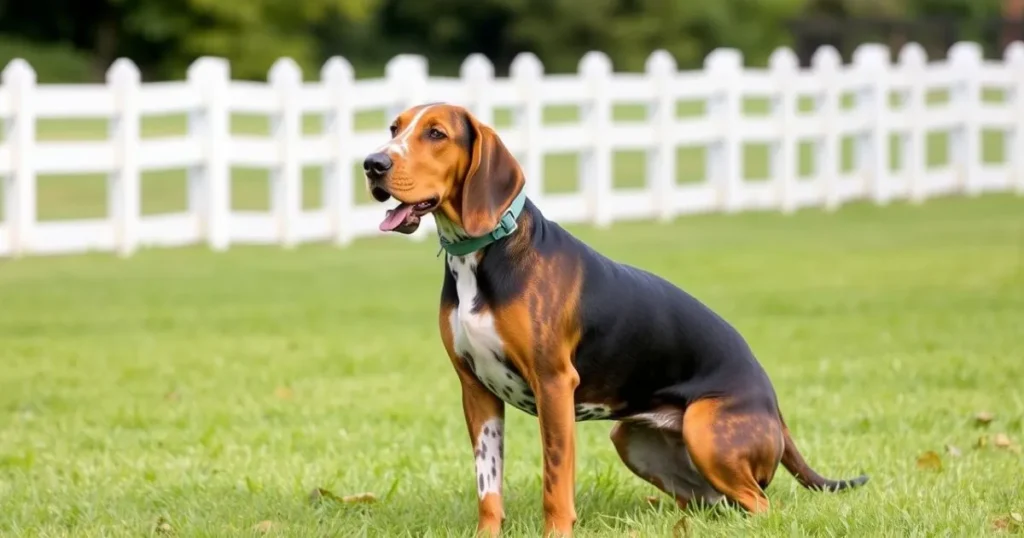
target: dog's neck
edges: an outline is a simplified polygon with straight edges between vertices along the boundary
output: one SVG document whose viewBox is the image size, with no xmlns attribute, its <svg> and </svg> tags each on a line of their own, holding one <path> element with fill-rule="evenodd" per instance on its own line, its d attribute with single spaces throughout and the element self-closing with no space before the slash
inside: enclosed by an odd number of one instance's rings
<svg viewBox="0 0 1024 538">
<path fill-rule="evenodd" d="M 462 227 L 457 225 L 442 212 L 439 211 L 434 213 L 434 218 L 438 235 L 442 239 L 449 242 L 456 242 L 471 238 Z"/>
<path fill-rule="evenodd" d="M 443 204 L 435 214 L 435 225 L 442 247 L 451 255 L 462 257 L 482 251 L 491 245 L 517 232 L 522 215 L 528 201 L 525 191 L 521 191 L 498 213 L 496 221 L 489 230 L 485 233 L 474 236 L 468 233 L 463 224 L 463 219 L 449 207 Z"/>
<path fill-rule="evenodd" d="M 524 241 L 529 242 L 536 231 L 534 228 L 541 217 L 528 199 L 517 219 L 518 229 L 510 235 L 502 238 L 477 251 L 467 255 L 476 258 L 477 262 L 481 262 L 486 253 L 493 251 L 509 254 L 508 250 L 512 244 L 522 245 Z M 439 238 L 449 242 L 455 242 L 472 238 L 464 229 L 442 212 L 434 212 L 435 225 Z M 513 262 L 510 258 L 506 263 Z M 517 252 L 520 248 L 513 248 Z"/>
</svg>

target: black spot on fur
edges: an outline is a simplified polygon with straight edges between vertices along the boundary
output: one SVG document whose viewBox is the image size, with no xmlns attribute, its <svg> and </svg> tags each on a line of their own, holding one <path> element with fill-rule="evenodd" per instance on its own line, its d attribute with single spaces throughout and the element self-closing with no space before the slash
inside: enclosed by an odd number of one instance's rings
<svg viewBox="0 0 1024 538">
<path fill-rule="evenodd" d="M 483 430 L 484 435 L 490 435 L 490 428 L 487 426 L 485 426 L 484 431 Z"/>
<path fill-rule="evenodd" d="M 478 475 L 478 487 L 481 494 L 484 490 L 484 476 L 482 473 Z"/>
</svg>

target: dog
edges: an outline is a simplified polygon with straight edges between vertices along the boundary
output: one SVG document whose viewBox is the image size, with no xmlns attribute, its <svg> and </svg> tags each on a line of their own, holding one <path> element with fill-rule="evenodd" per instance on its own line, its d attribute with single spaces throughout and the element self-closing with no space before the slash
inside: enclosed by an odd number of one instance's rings
<svg viewBox="0 0 1024 538">
<path fill-rule="evenodd" d="M 479 533 L 498 534 L 504 518 L 502 495 L 505 404 L 538 417 L 542 441 L 544 535 L 571 535 L 575 522 L 575 421 L 616 420 L 609 438 L 627 469 L 686 507 L 691 503 L 711 504 L 724 500 L 755 514 L 770 509 L 765 492 L 780 462 L 807 489 L 839 491 L 867 483 L 867 475 L 845 480 L 824 479 L 806 463 L 788 432 L 770 379 L 738 331 L 704 304 L 660 276 L 604 257 L 549 219 L 525 196 L 523 170 L 494 131 L 461 106 L 433 103 L 412 107 L 398 115 L 390 127 L 391 139 L 363 160 L 369 194 L 381 204 L 395 197 L 399 205 L 385 212 L 380 231 L 413 234 L 424 216 L 432 213 L 445 259 L 438 321 L 441 339 L 461 385 L 462 406 L 475 459 Z"/>
</svg>

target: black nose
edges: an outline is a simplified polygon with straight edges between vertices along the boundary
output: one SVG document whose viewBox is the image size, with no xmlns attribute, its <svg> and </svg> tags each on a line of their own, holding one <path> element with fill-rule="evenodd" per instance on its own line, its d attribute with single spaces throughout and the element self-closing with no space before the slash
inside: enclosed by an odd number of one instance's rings
<svg viewBox="0 0 1024 538">
<path fill-rule="evenodd" d="M 385 152 L 376 152 L 378 153 L 373 153 L 366 157 L 363 164 L 364 171 L 368 174 L 379 176 L 383 176 L 392 167 L 393 163 L 390 157 Z"/>
</svg>

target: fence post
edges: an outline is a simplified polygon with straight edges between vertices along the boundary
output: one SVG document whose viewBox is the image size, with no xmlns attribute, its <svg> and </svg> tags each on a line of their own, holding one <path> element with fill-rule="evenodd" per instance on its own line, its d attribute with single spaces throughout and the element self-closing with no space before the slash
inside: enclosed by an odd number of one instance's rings
<svg viewBox="0 0 1024 538">
<path fill-rule="evenodd" d="M 516 85 L 520 103 L 515 112 L 515 124 L 522 137 L 522 146 L 517 153 L 517 158 L 524 169 L 526 180 L 525 189 L 529 198 L 538 204 L 543 195 L 544 173 L 543 159 L 544 155 L 540 141 L 543 127 L 543 108 L 541 97 L 544 67 L 534 53 L 525 52 L 517 55 L 510 65 L 510 74 Z"/>
<path fill-rule="evenodd" d="M 329 59 L 322 68 L 321 75 L 322 83 L 328 94 L 330 106 L 325 119 L 325 132 L 330 145 L 330 158 L 323 175 L 323 192 L 325 207 L 330 225 L 330 233 L 336 245 L 346 245 L 352 242 L 354 235 L 351 220 L 354 203 L 353 197 L 354 191 L 353 163 L 355 158 L 350 148 L 354 137 L 354 112 L 351 102 L 354 83 L 354 71 L 350 63 L 344 58 L 335 56 Z"/>
<path fill-rule="evenodd" d="M 706 74 L 713 79 L 714 90 L 707 102 L 707 114 L 721 129 L 721 137 L 710 144 L 706 152 L 706 176 L 714 185 L 717 192 L 719 210 L 731 213 L 741 210 L 741 191 L 743 179 L 742 142 L 740 129 L 741 113 L 743 56 L 739 50 L 728 48 L 719 48 L 712 51 L 705 59 L 704 66 Z"/>
<path fill-rule="evenodd" d="M 645 65 L 646 73 L 654 88 L 654 98 L 649 106 L 648 118 L 654 131 L 655 146 L 648 152 L 647 180 L 646 187 L 652 195 L 657 219 L 662 222 L 669 222 L 675 216 L 676 156 L 676 148 L 674 128 L 676 124 L 676 102 L 675 81 L 677 65 L 671 54 L 665 50 L 655 50 L 648 58 Z"/>
<path fill-rule="evenodd" d="M 484 54 L 472 53 L 464 60 L 460 68 L 460 76 L 467 90 L 471 110 L 478 120 L 489 126 L 494 127 L 494 111 L 490 96 L 494 82 L 494 67 Z"/>
<path fill-rule="evenodd" d="M 886 46 L 874 43 L 860 45 L 854 52 L 853 60 L 860 77 L 857 99 L 857 112 L 870 120 L 868 130 L 857 137 L 857 153 L 858 171 L 866 185 L 868 197 L 877 204 L 883 205 L 889 202 L 891 195 L 891 190 L 888 182 L 890 174 L 889 163 L 889 139 L 891 130 L 889 123 L 889 83 L 890 51 Z"/>
<path fill-rule="evenodd" d="M 979 72 L 982 66 L 983 56 L 980 45 L 972 42 L 958 42 L 951 47 L 949 53 L 949 67 L 954 74 L 955 80 L 951 93 L 951 106 L 958 119 L 958 126 L 953 129 L 948 140 L 950 159 L 961 190 L 968 195 L 973 196 L 979 194 L 980 190 L 981 153 L 980 148 L 981 133 L 977 119 L 981 98 L 979 80 Z"/>
<path fill-rule="evenodd" d="M 1024 42 L 1016 41 L 1008 46 L 1004 53 L 1005 63 L 1012 75 L 1011 90 L 1008 98 L 1012 104 L 1012 120 L 1013 128 L 1006 138 L 1007 149 L 1005 153 L 1010 167 L 1010 176 L 1011 186 L 1018 195 L 1024 195 Z"/>
<path fill-rule="evenodd" d="M 927 172 L 926 134 L 924 128 L 926 108 L 926 86 L 927 53 L 921 45 L 916 43 L 907 43 L 899 53 L 899 69 L 903 71 L 910 83 L 903 96 L 903 107 L 908 119 L 907 129 L 902 135 L 902 166 L 907 176 L 910 202 L 920 204 L 928 197 Z"/>
<path fill-rule="evenodd" d="M 138 98 L 141 80 L 140 72 L 133 62 L 126 58 L 119 58 L 111 66 L 107 73 L 107 81 L 113 92 L 116 111 L 110 122 L 109 131 L 115 150 L 117 169 L 108 176 L 108 207 L 111 223 L 114 229 L 115 247 L 120 256 L 129 256 L 137 250 L 140 213 L 140 172 L 136 156 L 139 152 L 140 118 Z"/>
<path fill-rule="evenodd" d="M 201 144 L 202 164 L 189 170 L 189 211 L 198 217 L 201 237 L 205 237 L 210 248 L 219 251 L 227 249 L 230 242 L 230 172 L 227 155 L 230 130 L 227 94 L 230 74 L 228 62 L 222 58 L 200 57 L 188 68 L 187 77 L 189 83 L 199 95 L 201 99 L 200 109 L 192 112 L 189 117 L 189 137 Z"/>
<path fill-rule="evenodd" d="M 11 101 L 11 116 L 6 125 L 5 134 L 10 153 L 12 171 L 4 180 L 4 213 L 7 224 L 8 244 L 12 257 L 20 257 L 30 252 L 36 217 L 36 177 L 34 159 L 36 120 L 34 101 L 36 74 L 25 60 L 19 58 L 11 61 L 5 68 L 2 74 L 3 85 L 8 88 Z"/>
<path fill-rule="evenodd" d="M 587 97 L 581 109 L 581 123 L 588 134 L 589 148 L 582 152 L 579 170 L 581 175 L 579 183 L 584 188 L 584 196 L 587 201 L 589 218 L 596 227 L 601 228 L 609 226 L 612 221 L 610 200 L 612 193 L 612 153 L 608 135 L 613 127 L 612 122 L 612 105 L 609 88 L 612 81 L 612 66 L 610 58 L 604 52 L 592 51 L 585 54 L 579 63 L 578 70 L 586 85 Z"/>
<path fill-rule="evenodd" d="M 425 91 L 428 81 L 428 67 L 426 58 L 422 56 L 409 54 L 399 54 L 390 59 L 385 67 L 385 76 L 390 85 L 396 89 L 397 101 L 393 106 L 389 107 L 386 121 L 391 122 L 399 113 L 408 108 L 423 104 Z M 434 222 L 431 218 L 422 220 L 418 229 L 408 237 L 415 241 L 421 241 L 425 239 L 431 230 L 426 226 L 429 221 L 434 229 Z"/>
<path fill-rule="evenodd" d="M 812 67 L 815 77 L 821 81 L 821 89 L 816 97 L 815 114 L 821 118 L 821 130 L 815 142 L 814 155 L 815 174 L 823 192 L 825 211 L 835 211 L 842 203 L 840 188 L 842 174 L 841 141 L 838 128 L 839 124 L 840 97 L 841 93 L 840 80 L 841 58 L 839 52 L 832 46 L 823 46 L 815 51 L 812 57 Z"/>
<path fill-rule="evenodd" d="M 299 152 L 302 141 L 302 116 L 299 99 L 302 82 L 301 69 L 293 59 L 285 57 L 277 60 L 269 70 L 268 81 L 276 91 L 278 102 L 278 110 L 271 118 L 271 132 L 277 146 L 278 154 L 278 164 L 270 173 L 270 209 L 274 216 L 280 244 L 286 248 L 294 247 L 297 242 L 297 226 L 302 208 L 302 171 Z"/>
<path fill-rule="evenodd" d="M 773 119 L 780 123 L 780 138 L 772 144 L 771 159 L 771 181 L 775 184 L 779 203 L 784 214 L 791 214 L 796 210 L 797 154 L 797 140 L 793 128 L 796 117 L 797 96 L 792 82 L 799 74 L 799 62 L 794 52 L 787 47 L 779 47 L 770 55 L 769 64 L 776 88 L 772 104 Z"/>
</svg>

